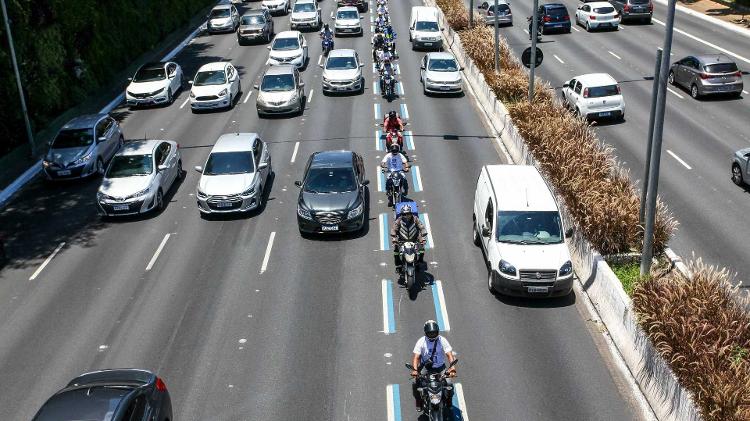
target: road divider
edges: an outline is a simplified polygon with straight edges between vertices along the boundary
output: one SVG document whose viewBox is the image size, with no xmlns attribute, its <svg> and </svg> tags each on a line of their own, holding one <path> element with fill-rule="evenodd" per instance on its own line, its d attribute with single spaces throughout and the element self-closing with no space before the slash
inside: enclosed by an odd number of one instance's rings
<svg viewBox="0 0 750 421">
<path fill-rule="evenodd" d="M 387 421 L 401 421 L 401 412 L 400 393 L 400 389 L 398 384 L 390 384 L 386 386 L 387 409 Z"/>
<path fill-rule="evenodd" d="M 419 216 L 420 219 L 425 226 L 425 228 L 427 232 L 427 239 L 426 243 L 425 248 L 429 249 L 434 248 L 434 242 L 431 230 L 430 224 L 429 217 L 427 213 L 420 213 Z"/>
<path fill-rule="evenodd" d="M 151 259 L 148 263 L 145 269 L 146 271 L 150 271 L 153 267 L 157 260 L 160 254 L 165 246 L 171 235 L 170 233 L 167 233 L 156 250 Z"/>
<path fill-rule="evenodd" d="M 382 279 L 383 321 L 383 331 L 386 335 L 391 334 L 396 332 L 395 316 L 393 298 L 393 284 L 392 280 Z"/>
<path fill-rule="evenodd" d="M 450 324 L 445 302 L 445 300 L 441 280 L 435 280 L 431 287 L 436 316 L 436 320 L 439 326 L 441 331 L 450 331 Z"/>
<path fill-rule="evenodd" d="M 34 281 L 38 276 L 45 268 L 54 258 L 65 245 L 65 242 L 61 242 L 47 258 L 37 269 L 31 276 L 28 281 Z"/>
<path fill-rule="evenodd" d="M 388 213 L 382 213 L 379 215 L 380 245 L 380 250 L 386 251 L 390 249 L 389 231 L 388 220 Z"/>
<path fill-rule="evenodd" d="M 273 245 L 275 237 L 276 232 L 271 232 L 265 253 L 262 263 L 260 271 L 261 274 L 265 272 L 267 268 L 268 263 Z"/>
</svg>

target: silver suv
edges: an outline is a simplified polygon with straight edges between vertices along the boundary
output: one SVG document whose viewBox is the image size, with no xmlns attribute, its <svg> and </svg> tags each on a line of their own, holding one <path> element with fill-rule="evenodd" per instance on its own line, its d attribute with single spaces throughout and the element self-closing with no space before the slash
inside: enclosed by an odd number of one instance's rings
<svg viewBox="0 0 750 421">
<path fill-rule="evenodd" d="M 301 115 L 304 111 L 305 99 L 304 83 L 301 80 L 299 71 L 292 65 L 279 65 L 275 66 L 270 66 L 262 76 L 260 85 L 254 85 L 254 88 L 260 90 L 256 99 L 257 114 L 261 117 L 268 114 L 292 114 L 297 113 Z"/>
<path fill-rule="evenodd" d="M 738 97 L 742 94 L 743 88 L 742 74 L 735 63 L 726 56 L 719 54 L 711 55 L 688 56 L 672 64 L 669 72 L 668 79 L 670 84 L 681 86 L 689 90 L 691 96 L 695 99 L 708 94 L 729 94 Z"/>
</svg>

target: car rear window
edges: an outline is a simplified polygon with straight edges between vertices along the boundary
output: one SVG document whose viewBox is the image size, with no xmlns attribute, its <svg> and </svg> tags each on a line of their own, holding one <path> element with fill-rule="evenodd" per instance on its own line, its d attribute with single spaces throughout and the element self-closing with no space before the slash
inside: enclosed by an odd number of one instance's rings
<svg viewBox="0 0 750 421">
<path fill-rule="evenodd" d="M 568 14 L 566 8 L 562 7 L 555 7 L 551 8 L 547 8 L 547 14 L 551 16 L 563 16 Z"/>
<path fill-rule="evenodd" d="M 617 85 L 609 85 L 605 86 L 589 87 L 587 92 L 589 93 L 588 98 L 594 98 L 610 96 L 617 95 L 619 94 Z"/>
<path fill-rule="evenodd" d="M 649 4 L 650 2 L 650 0 L 630 0 L 630 4 L 642 5 Z"/>
<path fill-rule="evenodd" d="M 34 421 L 86 420 L 99 421 L 111 421 L 115 410 L 123 399 L 134 389 L 130 387 L 105 387 L 86 387 L 61 393 L 52 397 L 44 405 L 34 419 Z"/>
<path fill-rule="evenodd" d="M 609 7 L 603 7 L 595 8 L 592 10 L 596 13 L 600 14 L 604 14 L 613 13 L 615 8 L 607 6 Z"/>
<path fill-rule="evenodd" d="M 243 16 L 241 22 L 242 25 L 265 24 L 265 17 L 260 15 L 254 15 L 250 16 Z"/>
<path fill-rule="evenodd" d="M 715 64 L 711 64 L 704 66 L 706 72 L 711 73 L 732 73 L 738 71 L 738 69 L 735 63 L 717 63 Z"/>
</svg>

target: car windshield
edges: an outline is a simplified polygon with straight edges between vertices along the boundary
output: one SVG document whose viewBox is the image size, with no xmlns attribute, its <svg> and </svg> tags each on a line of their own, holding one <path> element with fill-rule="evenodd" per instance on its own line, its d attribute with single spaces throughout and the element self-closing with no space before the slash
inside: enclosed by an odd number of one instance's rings
<svg viewBox="0 0 750 421">
<path fill-rule="evenodd" d="M 351 56 L 346 57 L 329 57 L 326 63 L 326 68 L 332 70 L 344 70 L 353 69 L 357 68 L 357 66 L 355 58 Z"/>
<path fill-rule="evenodd" d="M 639 5 L 649 4 L 650 0 L 630 0 L 631 5 L 632 4 L 636 4 Z"/>
<path fill-rule="evenodd" d="M 254 172 L 254 165 L 252 152 L 248 151 L 238 151 L 236 152 L 215 152 L 210 154 L 204 170 L 204 175 L 225 175 L 250 173 Z"/>
<path fill-rule="evenodd" d="M 59 132 L 52 145 L 52 148 L 77 148 L 89 146 L 93 143 L 93 129 L 72 129 L 70 130 L 63 130 Z"/>
<path fill-rule="evenodd" d="M 555 211 L 499 211 L 497 217 L 497 241 L 505 243 L 530 244 L 547 244 L 560 243 L 564 240 L 561 235 L 561 225 L 559 213 Z"/>
<path fill-rule="evenodd" d="M 438 32 L 439 28 L 437 22 L 429 21 L 417 21 L 415 26 L 415 30 L 417 31 L 430 32 Z"/>
<path fill-rule="evenodd" d="M 276 50 L 294 50 L 299 49 L 299 42 L 297 38 L 275 38 L 272 49 Z"/>
<path fill-rule="evenodd" d="M 312 168 L 308 173 L 303 191 L 314 193 L 333 193 L 353 191 L 357 189 L 354 174 L 352 168 Z"/>
<path fill-rule="evenodd" d="M 618 90 L 617 85 L 610 85 L 606 86 L 588 87 L 588 98 L 595 98 L 611 96 L 617 95 L 619 94 Z"/>
<path fill-rule="evenodd" d="M 212 10 L 210 14 L 210 18 L 225 18 L 230 17 L 230 10 L 226 8 L 221 8 L 223 9 L 216 9 Z"/>
<path fill-rule="evenodd" d="M 458 65 L 454 59 L 433 59 L 429 61 L 428 70 L 432 71 L 443 72 L 454 72 L 458 71 Z"/>
<path fill-rule="evenodd" d="M 266 92 L 271 92 L 290 91 L 294 89 L 294 79 L 293 75 L 289 74 L 277 74 L 275 75 L 265 75 L 263 78 L 260 90 Z"/>
<path fill-rule="evenodd" d="M 563 16 L 568 15 L 567 10 L 566 8 L 562 7 L 555 7 L 551 8 L 547 8 L 547 14 L 551 16 Z"/>
<path fill-rule="evenodd" d="M 336 19 L 358 19 L 358 11 L 349 10 L 347 11 L 338 11 L 337 14 Z"/>
<path fill-rule="evenodd" d="M 120 178 L 134 176 L 142 176 L 151 174 L 153 170 L 152 154 L 145 154 L 143 155 L 118 155 L 113 158 L 111 163 L 108 168 L 106 175 L 107 178 Z"/>
<path fill-rule="evenodd" d="M 132 80 L 134 82 L 148 82 L 162 80 L 166 79 L 166 73 L 163 67 L 153 67 L 149 68 L 142 68 L 137 71 Z"/>
<path fill-rule="evenodd" d="M 737 72 L 738 69 L 735 63 L 717 63 L 715 64 L 710 64 L 704 66 L 706 72 L 711 73 L 730 73 Z"/>
<path fill-rule="evenodd" d="M 202 71 L 197 74 L 193 83 L 194 86 L 221 85 L 226 83 L 226 76 L 224 70 L 216 70 L 214 71 Z"/>
<path fill-rule="evenodd" d="M 316 10 L 316 6 L 312 3 L 296 3 L 293 10 L 295 12 L 315 12 Z"/>
<path fill-rule="evenodd" d="M 599 14 L 607 14 L 615 12 L 613 7 L 599 7 L 593 9 L 593 12 Z"/>
<path fill-rule="evenodd" d="M 252 16 L 243 16 L 241 20 L 241 24 L 244 25 L 248 25 L 263 24 L 265 23 L 265 19 L 263 16 L 259 15 L 254 15 Z"/>
</svg>

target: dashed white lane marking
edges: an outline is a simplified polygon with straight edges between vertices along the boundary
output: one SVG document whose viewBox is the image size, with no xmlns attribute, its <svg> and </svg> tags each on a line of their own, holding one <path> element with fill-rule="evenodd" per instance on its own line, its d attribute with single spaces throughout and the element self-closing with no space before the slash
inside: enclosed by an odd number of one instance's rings
<svg viewBox="0 0 750 421">
<path fill-rule="evenodd" d="M 264 273 L 266 271 L 271 252 L 273 245 L 276 232 L 271 232 L 268 243 L 262 263 L 260 271 L 260 273 Z"/>
<path fill-rule="evenodd" d="M 398 384 L 389 384 L 386 391 L 387 399 L 387 421 L 401 421 L 401 414 L 400 393 Z"/>
<path fill-rule="evenodd" d="M 571 29 L 577 32 L 579 32 L 581 31 L 577 28 L 575 26 L 571 25 Z"/>
<path fill-rule="evenodd" d="M 692 168 L 692 167 L 687 164 L 687 163 L 674 153 L 671 150 L 667 149 L 667 153 L 671 155 L 672 157 L 689 170 L 693 169 Z"/>
<path fill-rule="evenodd" d="M 423 190 L 422 183 L 421 174 L 419 166 L 414 166 L 412 169 L 412 173 L 414 180 L 415 184 L 414 187 L 415 192 L 419 192 Z"/>
<path fill-rule="evenodd" d="M 435 246 L 434 239 L 432 234 L 431 227 L 428 214 L 426 213 L 422 216 L 424 216 L 424 221 L 423 221 L 427 232 L 428 242 L 431 248 L 435 248 Z"/>
<path fill-rule="evenodd" d="M 322 58 L 324 56 L 320 55 L 319 56 L 319 60 L 318 58 L 317 64 L 319 65 L 321 64 Z"/>
<path fill-rule="evenodd" d="M 621 57 L 611 51 L 608 51 L 608 53 L 619 60 L 621 60 Z"/>
<path fill-rule="evenodd" d="M 524 29 L 524 31 L 528 36 L 529 32 L 527 29 Z"/>
<path fill-rule="evenodd" d="M 36 279 L 37 277 L 52 260 L 59 252 L 66 243 L 62 241 L 37 269 L 31 276 L 29 279 L 31 281 Z"/>
<path fill-rule="evenodd" d="M 741 60 L 745 61 L 746 63 L 750 63 L 750 59 L 744 57 L 711 43 L 677 28 L 674 28 L 674 31 L 681 34 L 686 36 L 694 40 L 702 43 L 712 48 Z M 665 26 L 664 22 L 654 18 L 652 18 L 653 21 L 663 26 Z"/>
<path fill-rule="evenodd" d="M 166 233 L 164 237 L 151 259 L 147 265 L 145 270 L 150 271 L 153 267 L 164 247 L 169 239 L 171 235 L 170 233 Z"/>
<path fill-rule="evenodd" d="M 383 192 L 384 190 L 384 176 L 382 170 L 380 166 L 379 165 L 376 169 L 376 174 L 378 174 L 377 181 L 377 188 L 378 192 Z"/>
<path fill-rule="evenodd" d="M 184 102 L 183 102 L 179 108 L 181 109 L 185 107 L 184 106 L 188 103 L 190 98 L 188 98 L 190 97 L 186 98 Z"/>
<path fill-rule="evenodd" d="M 668 87 L 667 88 L 668 91 L 676 96 L 681 99 L 684 99 L 684 97 L 680 94 L 674 90 Z"/>
<path fill-rule="evenodd" d="M 310 94 L 308 98 L 308 103 L 311 103 L 313 97 L 314 91 L 314 89 L 311 89 Z"/>
<path fill-rule="evenodd" d="M 436 314 L 436 318 L 441 331 L 450 331 L 450 325 L 447 311 L 445 301 L 442 284 L 441 280 L 436 280 L 432 286 L 433 298 Z"/>
<path fill-rule="evenodd" d="M 553 57 L 562 64 L 566 63 L 565 62 L 557 56 L 558 55 L 553 54 Z"/>
<path fill-rule="evenodd" d="M 248 101 L 252 95 L 253 93 L 253 91 L 249 91 L 245 98 L 243 102 L 243 104 L 248 102 Z"/>
<path fill-rule="evenodd" d="M 744 90 L 743 91 L 742 90 L 743 94 L 748 95 L 749 94 L 748 91 Z"/>
<path fill-rule="evenodd" d="M 292 156 L 291 157 L 290 163 L 294 163 L 296 159 L 296 157 L 298 150 L 300 142 L 296 142 L 294 147 Z"/>
</svg>

